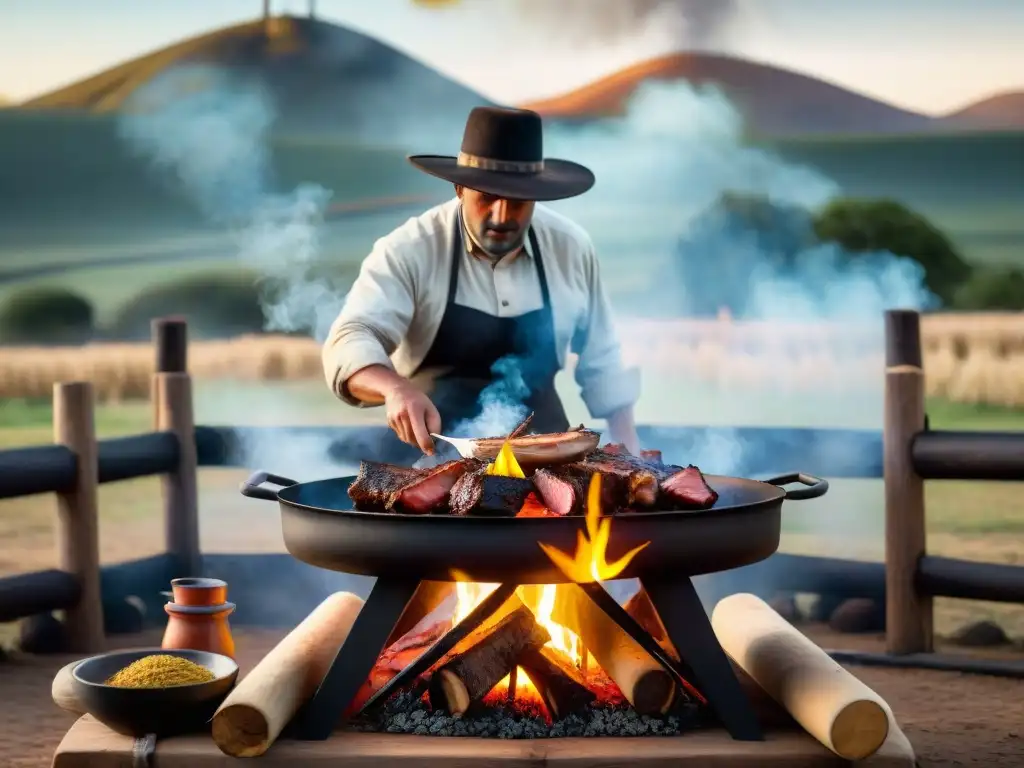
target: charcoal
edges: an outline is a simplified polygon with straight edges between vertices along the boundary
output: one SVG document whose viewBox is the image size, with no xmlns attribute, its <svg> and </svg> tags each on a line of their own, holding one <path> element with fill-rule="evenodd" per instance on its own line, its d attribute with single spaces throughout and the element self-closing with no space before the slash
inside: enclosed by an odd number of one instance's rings
<svg viewBox="0 0 1024 768">
<path fill-rule="evenodd" d="M 629 706 L 595 705 L 580 713 L 574 713 L 549 725 L 538 707 L 528 702 L 482 706 L 472 714 L 453 716 L 443 711 L 430 711 L 425 699 L 403 691 L 373 713 L 353 720 L 345 727 L 350 730 L 454 737 L 467 736 L 506 739 L 530 739 L 590 736 L 594 737 L 609 736 L 613 737 L 650 735 L 671 736 L 706 724 L 706 713 L 691 702 L 684 702 L 665 717 L 641 716 Z"/>
</svg>

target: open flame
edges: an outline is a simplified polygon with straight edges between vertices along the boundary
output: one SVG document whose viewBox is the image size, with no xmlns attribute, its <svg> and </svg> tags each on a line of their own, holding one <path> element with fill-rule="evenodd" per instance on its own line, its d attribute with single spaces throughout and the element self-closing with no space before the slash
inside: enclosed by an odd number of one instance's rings
<svg viewBox="0 0 1024 768">
<path fill-rule="evenodd" d="M 576 551 L 572 556 L 550 545 L 538 541 L 541 548 L 558 568 L 573 582 L 583 583 L 613 579 L 625 569 L 636 555 L 647 546 L 649 542 L 636 547 L 613 563 L 607 563 L 606 553 L 611 531 L 611 517 L 601 517 L 600 502 L 601 484 L 599 475 L 595 474 L 590 483 L 586 508 L 586 534 L 579 532 Z M 546 645 L 561 652 L 585 673 L 595 663 L 576 634 L 553 619 L 558 597 L 557 585 L 523 585 L 518 588 L 516 594 L 525 606 L 531 610 L 537 622 L 547 630 L 551 638 Z M 460 622 L 499 585 L 458 580 L 456 586 L 455 624 Z M 491 475 L 526 478 L 512 450 L 510 443 L 506 441 L 486 471 Z M 540 700 L 540 696 L 521 667 L 517 670 L 515 697 Z M 507 692 L 510 680 L 507 675 L 494 689 L 500 693 Z"/>
<path fill-rule="evenodd" d="M 608 563 L 606 558 L 611 529 L 612 517 L 602 517 L 600 507 L 601 475 L 595 472 L 589 485 L 585 519 L 586 525 L 586 534 L 579 530 L 575 555 L 570 556 L 550 545 L 539 541 L 539 546 L 558 568 L 571 580 L 577 583 L 610 580 L 621 574 L 636 555 L 651 543 L 646 542 L 634 548 L 613 563 Z"/>
</svg>

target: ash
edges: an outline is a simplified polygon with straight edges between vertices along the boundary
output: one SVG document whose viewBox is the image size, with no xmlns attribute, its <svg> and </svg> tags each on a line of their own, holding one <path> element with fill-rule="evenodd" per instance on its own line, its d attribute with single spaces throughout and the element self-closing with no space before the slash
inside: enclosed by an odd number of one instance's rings
<svg viewBox="0 0 1024 768">
<path fill-rule="evenodd" d="M 443 736 L 467 736 L 512 739 L 606 736 L 673 736 L 700 725 L 704 721 L 700 710 L 693 702 L 686 702 L 676 707 L 672 714 L 665 717 L 642 716 L 630 707 L 597 705 L 580 714 L 571 714 L 549 725 L 540 710 L 528 704 L 483 705 L 471 713 L 453 716 L 443 711 L 431 711 L 424 697 L 417 698 L 415 693 L 403 692 L 388 701 L 377 712 L 350 722 L 347 727 L 358 731 Z"/>
</svg>

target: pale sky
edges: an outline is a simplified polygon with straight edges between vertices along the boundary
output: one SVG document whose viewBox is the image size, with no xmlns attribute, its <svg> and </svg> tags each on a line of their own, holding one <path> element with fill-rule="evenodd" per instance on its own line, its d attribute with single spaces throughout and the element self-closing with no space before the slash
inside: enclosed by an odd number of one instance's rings
<svg viewBox="0 0 1024 768">
<path fill-rule="evenodd" d="M 1001 91 L 1024 89 L 1024 0 L 733 0 L 740 9 L 712 49 L 812 75 L 897 105 L 930 114 L 940 114 Z M 653 27 L 616 42 L 597 40 L 587 45 L 567 39 L 564 28 L 517 13 L 513 0 L 465 0 L 446 10 L 425 10 L 409 0 L 317 0 L 319 17 L 364 31 L 420 59 L 491 98 L 508 104 L 555 95 L 628 65 L 681 47 L 664 27 Z M 261 12 L 261 0 L 0 0 L 0 96 L 17 101 L 80 79 L 119 62 L 213 28 L 253 18 Z M 274 11 L 305 14 L 308 0 L 273 0 Z M 515 67 L 508 65 L 514 51 Z"/>
</svg>

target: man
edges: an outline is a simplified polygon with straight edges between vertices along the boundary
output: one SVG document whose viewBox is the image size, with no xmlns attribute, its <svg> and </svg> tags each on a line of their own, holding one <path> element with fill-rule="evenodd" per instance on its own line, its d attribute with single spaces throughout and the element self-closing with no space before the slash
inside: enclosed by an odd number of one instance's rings
<svg viewBox="0 0 1024 768">
<path fill-rule="evenodd" d="M 607 419 L 611 439 L 638 449 L 632 408 L 639 395 L 639 371 L 624 369 L 596 256 L 588 235 L 570 220 L 535 202 L 569 198 L 586 192 L 595 184 L 592 172 L 577 163 L 543 158 L 541 117 L 532 111 L 476 107 L 467 120 L 460 156 L 413 156 L 408 159 L 415 167 L 455 185 L 456 198 L 412 219 L 374 244 L 322 349 L 326 380 L 338 397 L 358 407 L 385 405 L 388 423 L 401 441 L 431 456 L 435 448 L 431 436 L 479 415 L 482 393 L 504 377 L 510 379 L 506 394 L 535 413 L 530 429 L 537 432 L 565 431 L 569 425 L 553 383 L 570 347 L 578 356 L 575 378 L 592 417 Z"/>
</svg>

